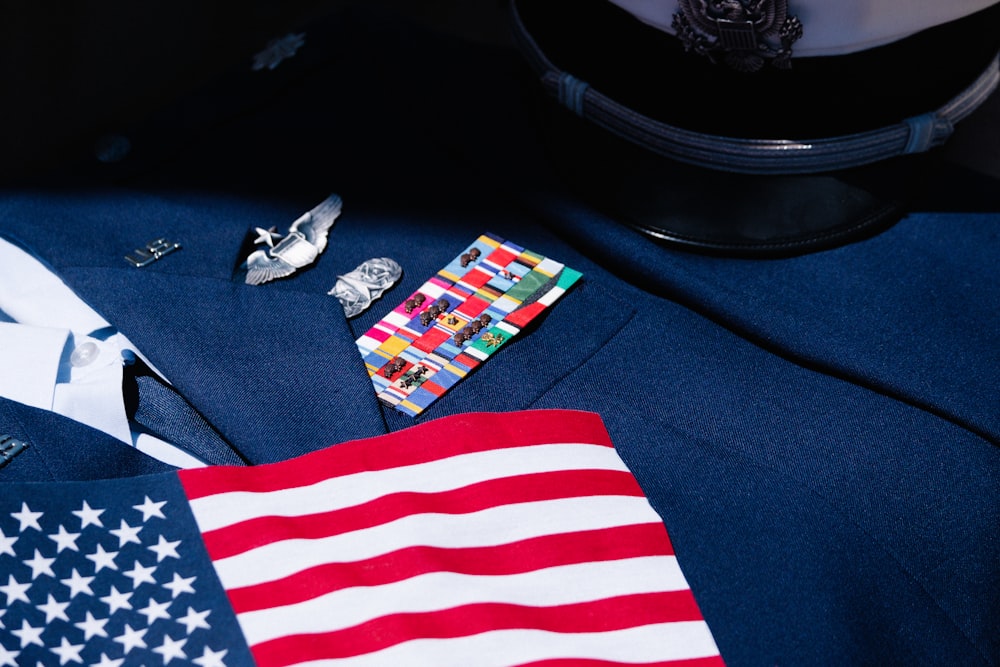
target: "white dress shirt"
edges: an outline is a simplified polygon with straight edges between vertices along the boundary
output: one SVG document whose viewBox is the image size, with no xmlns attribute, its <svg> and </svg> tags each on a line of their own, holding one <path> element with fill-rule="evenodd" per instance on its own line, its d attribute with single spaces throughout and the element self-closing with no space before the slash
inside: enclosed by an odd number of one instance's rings
<svg viewBox="0 0 1000 667">
<path fill-rule="evenodd" d="M 122 392 L 123 352 L 144 358 L 128 340 L 62 282 L 44 263 L 16 245 L 0 237 L 0 396 L 37 408 L 49 410 L 97 429 L 160 460 L 179 467 L 197 467 L 205 464 L 184 450 L 148 434 L 133 431 L 127 417 Z"/>
</svg>

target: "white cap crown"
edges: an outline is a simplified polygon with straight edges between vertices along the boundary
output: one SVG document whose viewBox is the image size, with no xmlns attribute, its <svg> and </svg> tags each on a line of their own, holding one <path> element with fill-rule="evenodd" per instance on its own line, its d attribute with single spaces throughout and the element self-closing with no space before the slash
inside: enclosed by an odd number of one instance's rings
<svg viewBox="0 0 1000 667">
<path fill-rule="evenodd" d="M 926 29 L 962 18 L 992 5 L 995 0 L 780 0 L 780 4 L 787 4 L 787 14 L 796 17 L 804 28 L 802 37 L 794 43 L 794 56 L 801 57 L 843 55 L 891 43 Z M 624 0 L 609 0 L 642 22 L 670 34 L 676 34 L 674 16 L 682 12 L 682 5 L 709 13 L 709 8 L 723 9 L 727 6 L 749 6 L 763 3 L 743 0 Z"/>
</svg>

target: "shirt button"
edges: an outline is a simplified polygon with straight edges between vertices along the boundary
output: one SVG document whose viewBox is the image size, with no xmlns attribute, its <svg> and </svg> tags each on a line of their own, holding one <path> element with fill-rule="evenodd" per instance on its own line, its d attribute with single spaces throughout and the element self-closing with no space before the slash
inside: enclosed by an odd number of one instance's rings
<svg viewBox="0 0 1000 667">
<path fill-rule="evenodd" d="M 70 362 L 73 367 L 83 367 L 92 363 L 98 356 L 100 351 L 96 343 L 91 341 L 87 341 L 76 347 L 71 354 L 70 358 Z"/>
</svg>

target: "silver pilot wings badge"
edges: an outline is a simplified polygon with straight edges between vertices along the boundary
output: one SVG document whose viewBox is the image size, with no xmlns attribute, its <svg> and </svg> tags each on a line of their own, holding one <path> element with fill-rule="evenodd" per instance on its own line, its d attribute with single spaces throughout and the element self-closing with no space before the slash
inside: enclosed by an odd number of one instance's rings
<svg viewBox="0 0 1000 667">
<path fill-rule="evenodd" d="M 314 262 L 327 246 L 328 232 L 341 213 L 342 201 L 340 196 L 333 194 L 291 224 L 287 235 L 283 236 L 271 230 L 257 229 L 258 237 L 254 243 L 267 245 L 266 249 L 255 250 L 247 258 L 245 283 L 251 285 L 258 285 L 293 274 L 297 270 Z"/>
</svg>

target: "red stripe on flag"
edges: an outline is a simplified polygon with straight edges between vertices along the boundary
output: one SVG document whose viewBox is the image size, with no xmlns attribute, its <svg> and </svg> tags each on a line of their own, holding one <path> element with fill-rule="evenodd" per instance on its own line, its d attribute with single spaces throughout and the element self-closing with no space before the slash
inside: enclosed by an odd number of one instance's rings
<svg viewBox="0 0 1000 667">
<path fill-rule="evenodd" d="M 338 590 L 360 586 L 379 586 L 434 572 L 445 572 L 475 576 L 496 576 L 518 574 L 559 566 L 654 556 L 671 556 L 674 552 L 661 522 L 543 536 L 495 546 L 459 548 L 443 548 L 415 546 L 360 561 L 329 564 L 305 570 L 288 577 L 263 584 L 234 589 L 227 591 L 232 606 L 237 614 L 263 609 L 299 603 Z"/>
<path fill-rule="evenodd" d="M 332 511 L 295 517 L 277 516 L 260 517 L 204 533 L 203 538 L 209 554 L 216 561 L 271 543 L 291 539 L 317 539 L 362 530 L 417 514 L 466 514 L 513 504 L 579 497 L 583 488 L 589 496 L 621 496 L 642 497 L 643 493 L 629 472 L 602 470 L 571 470 L 519 475 L 480 482 L 459 488 L 435 493 L 403 492 L 389 494 L 364 503 Z"/>
<path fill-rule="evenodd" d="M 486 632 L 509 629 L 529 629 L 560 633 L 607 632 L 651 624 L 703 620 L 690 590 L 630 595 L 589 602 L 548 607 L 535 607 L 496 603 L 468 605 L 438 611 L 392 614 L 348 628 L 321 634 L 292 635 L 264 642 L 250 647 L 259 667 L 280 667 L 313 660 L 345 658 L 378 651 L 407 641 L 424 638 L 441 639 L 470 636 Z"/>
<path fill-rule="evenodd" d="M 264 492 L 313 484 L 324 479 L 366 471 L 381 470 L 447 458 L 467 453 L 554 443 L 579 442 L 614 447 L 599 417 L 595 413 L 567 410 L 538 410 L 518 413 L 516 420 L 504 413 L 470 413 L 446 417 L 375 438 L 352 441 L 283 462 L 252 467 L 213 467 L 181 470 L 177 473 L 188 497 L 194 499 L 230 491 Z"/>
</svg>

